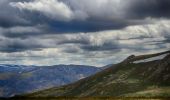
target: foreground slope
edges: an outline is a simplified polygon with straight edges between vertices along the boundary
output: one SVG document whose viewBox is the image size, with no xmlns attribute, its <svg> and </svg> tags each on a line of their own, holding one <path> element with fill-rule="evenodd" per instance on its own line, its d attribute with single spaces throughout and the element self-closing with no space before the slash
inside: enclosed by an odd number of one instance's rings
<svg viewBox="0 0 170 100">
<path fill-rule="evenodd" d="M 164 52 L 155 54 L 147 55 L 135 56 L 133 55 L 124 60 L 123 62 L 106 69 L 105 70 L 87 78 L 81 80 L 75 83 L 67 85 L 60 87 L 53 88 L 42 91 L 37 92 L 30 94 L 24 95 L 24 97 L 47 97 L 68 96 L 74 96 L 78 97 L 91 96 L 108 96 L 121 97 L 119 96 L 128 97 L 134 97 L 138 96 L 147 97 L 170 97 L 170 52 L 168 51 L 169 52 Z"/>
</svg>

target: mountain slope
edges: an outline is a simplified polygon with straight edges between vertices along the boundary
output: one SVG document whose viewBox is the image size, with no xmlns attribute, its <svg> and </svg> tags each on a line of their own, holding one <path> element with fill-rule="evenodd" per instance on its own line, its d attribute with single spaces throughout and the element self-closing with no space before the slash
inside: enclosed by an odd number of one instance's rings
<svg viewBox="0 0 170 100">
<path fill-rule="evenodd" d="M 71 83 L 86 77 L 96 73 L 102 69 L 95 67 L 91 66 L 75 65 L 64 65 L 46 66 L 28 66 L 10 65 L 0 65 L 0 97 L 12 97 L 10 96 L 26 93 L 36 91 L 49 88 L 56 86 L 59 86 Z"/>
<path fill-rule="evenodd" d="M 91 96 L 119 96 L 117 97 L 123 96 L 134 97 L 134 96 L 165 97 L 170 97 L 170 51 L 166 52 L 164 52 L 155 54 L 138 56 L 131 56 L 129 57 L 121 63 L 118 64 L 106 69 L 103 71 L 72 84 L 67 85 L 60 87 L 53 88 L 42 91 L 37 92 L 30 94 L 24 95 L 24 97 L 47 97 L 68 96 L 74 96 L 78 97 Z"/>
</svg>

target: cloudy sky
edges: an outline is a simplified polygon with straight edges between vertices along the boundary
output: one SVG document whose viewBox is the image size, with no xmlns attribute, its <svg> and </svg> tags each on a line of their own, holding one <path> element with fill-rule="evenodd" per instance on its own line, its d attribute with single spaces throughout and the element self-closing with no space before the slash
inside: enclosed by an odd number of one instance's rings
<svg viewBox="0 0 170 100">
<path fill-rule="evenodd" d="M 2 64 L 10 64 L 33 65 L 44 65 L 67 64 L 80 64 L 100 66 L 119 62 L 128 56 L 132 54 L 136 54 L 152 53 L 169 50 L 170 48 L 170 0 L 0 0 L 0 62 Z"/>
</svg>

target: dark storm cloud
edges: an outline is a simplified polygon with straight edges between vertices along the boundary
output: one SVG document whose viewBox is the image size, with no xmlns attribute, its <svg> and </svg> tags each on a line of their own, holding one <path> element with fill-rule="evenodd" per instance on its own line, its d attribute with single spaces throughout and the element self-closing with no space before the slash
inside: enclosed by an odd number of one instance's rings
<svg viewBox="0 0 170 100">
<path fill-rule="evenodd" d="M 97 45 L 94 46 L 90 45 L 85 45 L 81 46 L 81 50 L 82 49 L 86 51 L 110 51 L 118 49 L 120 49 L 119 45 L 115 43 L 105 43 L 99 46 Z"/>
<path fill-rule="evenodd" d="M 24 45 L 22 44 L 11 44 L 13 45 L 9 44 L 7 46 L 0 48 L 0 52 L 9 53 L 17 52 L 21 52 L 31 50 L 35 51 L 33 50 L 41 50 L 43 49 L 39 49 L 41 48 L 39 47 L 43 48 L 45 47 L 40 47 L 42 46 L 38 47 L 40 46 L 38 45 L 25 46 L 25 43 Z"/>
<path fill-rule="evenodd" d="M 86 38 L 82 38 L 78 40 L 71 39 L 73 40 L 64 40 L 57 43 L 57 45 L 70 44 L 75 44 L 88 45 L 90 44 L 90 41 Z"/>
<path fill-rule="evenodd" d="M 24 34 L 22 33 L 18 34 L 20 33 L 11 32 L 7 32 L 9 33 L 4 33 L 3 36 L 10 38 L 21 38 L 22 39 L 29 38 L 29 37 L 41 35 L 40 33 L 28 32 L 24 32 Z"/>
<path fill-rule="evenodd" d="M 41 49 L 46 47 L 38 43 L 33 43 L 37 41 L 26 40 L 28 41 L 20 40 L 11 40 L 13 41 L 6 39 L 2 41 L 1 39 L 0 48 L 0 52 L 11 53 L 16 52 L 20 52 L 30 50 L 41 50 Z"/>
<path fill-rule="evenodd" d="M 170 1 L 168 0 L 131 0 L 133 1 L 130 7 L 129 6 L 129 11 L 127 12 L 128 16 L 132 19 L 134 18 L 141 19 L 148 17 L 157 18 L 162 18 L 160 17 L 166 18 L 170 18 Z"/>
<path fill-rule="evenodd" d="M 8 28 L 0 27 L 0 35 L 5 36 L 3 37 L 12 38 L 10 39 L 15 38 L 19 38 L 24 39 L 34 36 L 35 37 L 42 36 L 40 35 L 47 33 L 45 32 L 49 32 L 45 29 L 47 29 L 46 26 L 40 26 L 42 25 L 38 26 L 20 26 L 12 27 Z"/>
<path fill-rule="evenodd" d="M 0 13 L 0 27 L 9 27 L 19 25 L 23 25 L 28 23 L 25 19 L 21 18 L 19 14 L 18 16 L 17 13 L 13 8 L 8 5 L 9 1 L 8 0 L 4 1 L 6 0 L 2 0 L 0 3 L 0 10 L 1 8 Z"/>
<path fill-rule="evenodd" d="M 1 0 L 0 3 L 0 27 L 7 28 L 9 28 L 19 26 L 24 26 L 22 27 L 27 26 L 25 27 L 29 26 L 33 26 L 41 24 L 48 24 L 48 20 L 50 20 L 41 14 L 42 13 L 34 12 L 26 11 L 26 10 L 24 11 L 17 9 L 11 6 L 10 5 L 11 2 L 19 2 L 23 1 L 21 2 L 27 1 L 27 2 L 31 0 Z"/>
<path fill-rule="evenodd" d="M 129 22 L 125 21 L 121 21 L 115 20 L 114 22 L 104 21 L 95 21 L 90 19 L 87 21 L 78 21 L 64 22 L 54 21 L 50 23 L 49 24 L 52 31 L 58 33 L 71 33 L 86 32 L 95 32 L 105 30 L 119 29 L 123 28 L 129 24 L 130 24 Z"/>
<path fill-rule="evenodd" d="M 28 47 L 21 45 L 15 44 L 17 45 L 10 45 L 7 47 L 0 48 L 0 51 L 6 53 L 20 52 L 31 50 L 34 50 L 32 51 L 37 50 L 42 50 L 36 47 L 35 48 L 31 46 L 29 47 Z"/>
<path fill-rule="evenodd" d="M 36 2 L 32 2 L 32 0 L 28 7 L 27 4 L 31 0 L 25 0 L 28 2 L 24 3 L 23 3 L 24 1 L 19 0 L 11 1 L 12 2 L 16 2 L 16 3 L 12 5 L 16 7 L 16 8 L 11 8 L 15 10 L 15 13 L 18 13 L 20 17 L 22 15 L 21 19 L 25 20 L 29 22 L 29 25 L 41 24 L 45 24 L 49 26 L 50 33 L 67 33 L 88 32 L 92 32 L 104 30 L 119 29 L 121 29 L 127 26 L 131 25 L 142 24 L 147 23 L 142 21 L 138 22 L 132 20 L 134 19 L 138 19 L 142 20 L 146 18 L 147 17 L 158 18 L 162 17 L 169 18 L 170 12 L 169 14 L 170 8 L 170 1 L 168 0 L 126 0 L 128 1 L 119 0 L 120 2 L 119 7 L 116 6 L 118 0 L 106 0 L 106 2 L 103 2 L 103 6 L 101 1 L 93 0 L 95 1 L 84 0 L 80 1 L 74 0 L 66 1 L 68 0 L 60 0 L 55 2 L 49 1 L 47 2 L 51 2 L 51 5 L 47 5 L 45 6 L 50 7 L 53 3 L 57 5 L 57 4 L 62 3 L 64 7 L 69 7 L 66 10 L 71 11 L 68 15 L 64 12 L 65 10 L 63 10 L 62 14 L 59 16 L 57 12 L 56 13 L 54 8 L 49 8 L 50 11 L 45 11 L 45 9 L 41 8 L 38 6 L 34 8 L 27 8 L 31 5 L 32 7 L 36 6 Z M 7 22 L 10 18 L 5 19 L 1 18 L 2 22 L 1 20 L 1 26 L 8 26 L 16 24 L 16 25 L 21 21 L 16 20 L 12 20 L 14 21 Z M 39 0 L 39 4 L 40 3 L 44 4 L 44 0 Z M 17 1 L 24 4 L 22 6 L 18 4 L 17 5 Z M 97 4 L 92 6 L 92 5 L 89 3 L 95 3 Z M 26 24 L 23 20 L 21 25 Z M 24 10 L 20 11 L 19 11 L 18 7 Z M 117 9 L 117 11 L 114 10 L 114 6 L 115 4 L 115 9 Z M 63 20 L 59 17 L 63 16 Z M 66 18 L 65 17 L 65 16 L 69 16 L 71 17 Z M 11 10 L 6 10 L 7 13 Z M 55 8 L 58 10 L 62 10 L 63 9 L 59 9 Z M 96 6 L 98 5 L 102 6 L 100 7 Z M 84 18 L 83 20 L 80 18 Z M 122 13 L 124 14 L 119 14 Z M 67 21 L 62 21 L 65 20 Z"/>
</svg>

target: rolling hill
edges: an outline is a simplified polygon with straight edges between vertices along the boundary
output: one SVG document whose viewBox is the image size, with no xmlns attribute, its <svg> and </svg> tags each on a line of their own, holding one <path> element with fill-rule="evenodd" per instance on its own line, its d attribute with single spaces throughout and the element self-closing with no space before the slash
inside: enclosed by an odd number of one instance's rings
<svg viewBox="0 0 170 100">
<path fill-rule="evenodd" d="M 55 87 L 41 91 L 23 95 L 18 97 L 60 97 L 64 96 L 69 97 L 118 97 L 170 97 L 170 51 L 165 51 L 167 52 L 163 52 L 155 54 L 151 54 L 136 56 L 134 55 L 130 56 L 122 62 L 114 65 L 96 74 L 78 81 L 74 83 L 67 85 L 59 87 Z"/>
</svg>

